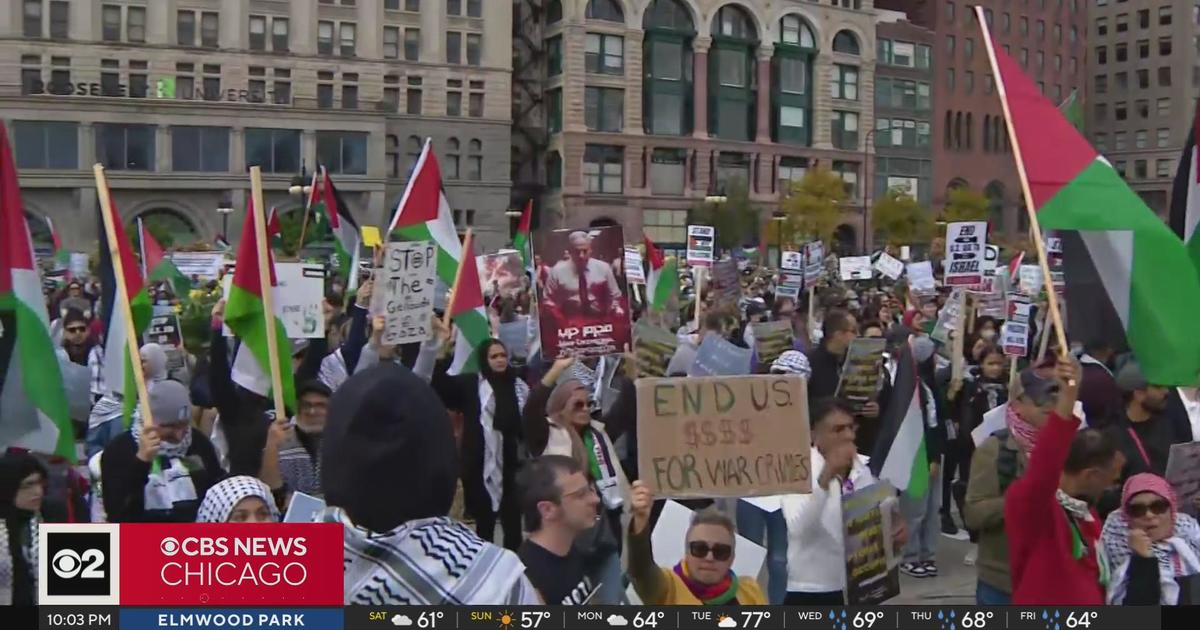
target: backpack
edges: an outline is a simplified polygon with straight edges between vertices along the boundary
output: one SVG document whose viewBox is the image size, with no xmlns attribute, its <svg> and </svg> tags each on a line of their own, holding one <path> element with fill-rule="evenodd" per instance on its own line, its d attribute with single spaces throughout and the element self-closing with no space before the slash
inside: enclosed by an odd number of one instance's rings
<svg viewBox="0 0 1200 630">
<path fill-rule="evenodd" d="M 1002 496 L 1019 475 L 1019 451 L 1008 446 L 1010 434 L 1009 429 L 1001 429 L 991 434 L 999 440 L 999 448 L 996 464 L 1000 492 Z"/>
</svg>

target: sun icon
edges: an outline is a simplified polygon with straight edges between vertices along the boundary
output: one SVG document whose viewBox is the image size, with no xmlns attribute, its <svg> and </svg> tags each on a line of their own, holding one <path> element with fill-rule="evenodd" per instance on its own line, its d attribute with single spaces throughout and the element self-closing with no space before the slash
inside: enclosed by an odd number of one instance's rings
<svg viewBox="0 0 1200 630">
<path fill-rule="evenodd" d="M 514 622 L 514 617 L 512 613 L 507 611 L 499 612 L 499 621 L 501 630 L 509 630 Z"/>
</svg>

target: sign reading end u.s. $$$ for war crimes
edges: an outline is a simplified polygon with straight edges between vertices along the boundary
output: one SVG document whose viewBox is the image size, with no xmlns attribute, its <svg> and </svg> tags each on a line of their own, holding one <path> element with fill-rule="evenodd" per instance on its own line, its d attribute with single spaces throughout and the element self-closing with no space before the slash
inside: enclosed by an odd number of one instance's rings
<svg viewBox="0 0 1200 630">
<path fill-rule="evenodd" d="M 639 471 L 643 481 L 661 498 L 749 497 L 810 492 L 811 462 L 806 380 L 790 377 L 765 375 L 730 377 L 644 378 L 637 381 Z"/>
</svg>

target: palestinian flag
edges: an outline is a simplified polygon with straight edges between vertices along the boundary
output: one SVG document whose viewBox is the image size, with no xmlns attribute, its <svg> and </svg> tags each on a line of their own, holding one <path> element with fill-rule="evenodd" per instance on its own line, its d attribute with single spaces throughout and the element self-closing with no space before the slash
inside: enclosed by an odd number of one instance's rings
<svg viewBox="0 0 1200 630">
<path fill-rule="evenodd" d="M 677 267 L 677 259 L 673 257 L 664 258 L 662 251 L 658 249 L 650 238 L 644 235 L 644 241 L 649 269 L 647 277 L 647 301 L 652 309 L 662 310 L 666 308 L 672 296 L 679 292 L 679 281 Z"/>
<path fill-rule="evenodd" d="M 926 449 L 924 407 L 922 403 L 921 384 L 911 346 L 906 344 L 897 362 L 898 368 L 891 395 L 880 419 L 880 433 L 873 451 L 870 455 L 869 467 L 875 478 L 888 481 L 893 487 L 906 493 L 913 498 L 922 498 L 929 489 L 929 462 Z"/>
<path fill-rule="evenodd" d="M 513 248 L 520 252 L 525 270 L 532 268 L 532 257 L 530 254 L 530 243 L 533 201 L 531 198 L 525 207 L 520 220 L 516 234 L 513 240 Z"/>
<path fill-rule="evenodd" d="M 163 249 L 145 226 L 143 220 L 140 216 L 137 221 L 138 225 L 140 250 L 143 276 L 153 282 L 169 282 L 175 295 L 182 298 L 186 296 L 192 287 L 191 281 L 176 267 L 171 259 L 165 256 Z"/>
<path fill-rule="evenodd" d="M 74 463 L 76 457 L 74 442 L 75 437 L 55 344 L 50 334 L 48 318 L 32 242 L 23 210 L 16 168 L 5 127 L 0 123 L 0 451 L 33 433 L 48 433 L 55 436 L 44 447 Z"/>
<path fill-rule="evenodd" d="M 436 242 L 438 253 L 436 272 L 438 277 L 446 286 L 453 286 L 464 253 L 453 219 L 450 206 L 444 191 L 439 167 L 432 149 L 431 140 L 427 140 L 409 179 L 408 183 L 390 223 L 387 234 L 397 236 L 404 240 L 430 240 Z"/>
<path fill-rule="evenodd" d="M 137 396 L 131 359 L 140 361 L 140 356 L 130 357 L 127 334 L 128 328 L 123 310 L 119 306 L 118 299 L 128 300 L 138 347 L 152 316 L 152 304 L 135 256 L 110 190 L 100 192 L 108 197 L 112 223 L 125 287 L 125 295 L 119 297 L 116 292 L 116 271 L 108 243 L 104 217 L 99 215 L 99 273 L 102 290 L 101 305 L 104 346 L 103 375 L 106 389 L 124 396 L 124 420 L 127 427 L 131 423 L 133 410 L 137 407 Z M 101 203 L 99 213 L 105 210 Z"/>
<path fill-rule="evenodd" d="M 320 170 L 322 179 L 319 185 L 320 195 L 313 208 L 318 217 L 324 216 L 334 237 L 334 243 L 342 275 L 348 277 L 348 291 L 357 289 L 359 279 L 358 268 L 360 245 L 359 227 L 350 212 L 348 207 L 336 189 L 326 170 L 323 166 Z M 314 193 L 318 187 L 314 187 Z"/>
<path fill-rule="evenodd" d="M 248 208 L 238 249 L 237 262 L 227 298 L 225 313 L 225 323 L 241 341 L 234 360 L 232 378 L 234 382 L 252 392 L 269 398 L 271 394 L 271 377 L 262 284 L 259 275 L 258 248 L 255 228 L 254 207 L 252 202 Z M 289 366 L 280 363 L 284 402 L 289 410 L 295 410 L 295 391 L 293 373 Z M 283 357 L 290 347 L 284 324 L 278 315 L 274 315 L 277 346 Z M 275 267 L 270 247 L 266 247 L 270 287 L 277 293 Z"/>
<path fill-rule="evenodd" d="M 1197 227 L 1200 223 L 1200 160 L 1197 156 L 1197 135 L 1200 131 L 1200 102 L 1198 102 L 1192 125 L 1180 158 L 1174 181 L 1169 219 L 1170 227 L 1185 243 L 1194 266 L 1200 269 L 1200 239 L 1197 235 Z"/>
<path fill-rule="evenodd" d="M 1071 93 L 1059 106 L 1059 110 L 1072 126 L 1082 134 L 1085 126 L 1085 118 L 1082 101 L 1079 97 L 1077 89 L 1073 89 Z"/>
<path fill-rule="evenodd" d="M 455 353 L 447 374 L 454 375 L 465 373 L 475 373 L 479 371 L 477 347 L 491 336 L 489 322 L 484 303 L 477 265 L 473 264 L 461 264 L 459 268 L 448 309 L 456 328 Z M 468 232 L 462 248 L 466 256 L 465 260 L 475 260 L 472 234 Z"/>
<path fill-rule="evenodd" d="M 1149 382 L 1160 385 L 1194 385 L 1200 370 L 1200 336 L 1194 333 L 1195 314 L 1200 311 L 1200 279 L 1185 246 L 1091 146 L 1020 70 L 1019 65 L 992 42 L 983 23 L 984 39 L 992 58 L 1000 96 L 1015 134 L 1011 145 L 1024 164 L 1036 217 L 1043 230 L 1076 230 L 1083 244 L 1081 257 L 1095 268 L 1104 293 L 1089 310 L 1112 309 L 1121 323 L 1123 336 L 1133 350 Z M 1069 293 L 1073 279 L 1070 268 L 1065 275 Z M 1066 258 L 1076 265 L 1071 252 L 1066 252 Z"/>
<path fill-rule="evenodd" d="M 67 269 L 66 275 L 69 280 L 70 277 L 69 265 L 70 263 L 70 252 L 63 247 L 60 235 L 55 226 L 52 219 L 48 215 L 45 219 L 46 225 L 50 232 L 53 246 L 53 257 L 56 269 Z"/>
</svg>

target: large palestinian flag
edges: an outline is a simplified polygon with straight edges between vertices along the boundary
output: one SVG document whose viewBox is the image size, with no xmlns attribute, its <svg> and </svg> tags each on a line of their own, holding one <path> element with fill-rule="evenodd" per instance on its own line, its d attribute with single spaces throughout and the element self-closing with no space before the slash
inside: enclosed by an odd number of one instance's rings
<svg viewBox="0 0 1200 630">
<path fill-rule="evenodd" d="M 432 149 L 432 142 L 427 140 L 412 172 L 406 188 L 389 225 L 388 234 L 407 240 L 433 240 L 438 248 L 436 272 L 438 278 L 448 287 L 453 286 L 460 262 L 463 258 L 463 249 L 444 190 L 440 169 Z"/>
<path fill-rule="evenodd" d="M 923 497 L 929 488 L 929 465 L 925 437 L 925 418 L 921 392 L 921 384 L 911 346 L 905 344 L 897 363 L 897 373 L 887 407 L 881 410 L 880 431 L 874 450 L 870 455 L 869 467 L 876 478 L 887 481 L 895 488 L 914 498 Z"/>
<path fill-rule="evenodd" d="M 335 250 L 338 256 L 340 272 L 348 278 L 348 290 L 355 290 L 358 285 L 358 269 L 360 245 L 359 228 L 347 205 L 337 190 L 326 169 L 323 166 L 320 170 L 321 179 L 318 185 L 319 195 L 314 191 L 317 200 L 312 210 L 327 222 L 333 235 Z"/>
<path fill-rule="evenodd" d="M 483 299 L 477 264 L 464 264 L 459 266 L 458 276 L 448 308 L 456 329 L 455 351 L 453 360 L 446 374 L 474 373 L 479 371 L 477 347 L 490 337 L 490 326 Z M 464 246 L 465 260 L 475 260 L 472 235 L 468 232 Z"/>
</svg>

